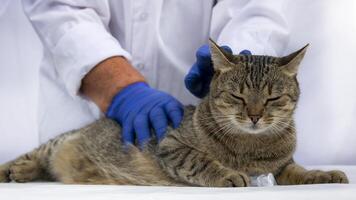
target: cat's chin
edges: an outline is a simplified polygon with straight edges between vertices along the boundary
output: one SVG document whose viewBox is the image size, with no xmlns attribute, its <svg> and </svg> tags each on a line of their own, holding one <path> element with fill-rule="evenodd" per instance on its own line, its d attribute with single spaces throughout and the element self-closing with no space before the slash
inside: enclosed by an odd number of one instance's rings
<svg viewBox="0 0 356 200">
<path fill-rule="evenodd" d="M 251 125 L 247 127 L 242 126 L 242 127 L 239 128 L 243 131 L 241 132 L 243 132 L 247 134 L 262 134 L 267 132 L 268 127 L 264 127 L 260 126 Z"/>
</svg>

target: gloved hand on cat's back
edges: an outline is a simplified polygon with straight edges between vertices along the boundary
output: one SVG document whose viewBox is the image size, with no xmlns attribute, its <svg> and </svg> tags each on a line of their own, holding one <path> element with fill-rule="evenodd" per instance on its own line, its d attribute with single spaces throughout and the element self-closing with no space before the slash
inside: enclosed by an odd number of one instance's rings
<svg viewBox="0 0 356 200">
<path fill-rule="evenodd" d="M 106 113 L 107 117 L 115 120 L 122 126 L 122 139 L 125 144 L 134 144 L 136 139 L 138 145 L 142 148 L 145 143 L 151 138 L 151 129 L 153 129 L 156 137 L 159 142 L 162 139 L 167 129 L 168 124 L 171 122 L 173 128 L 177 128 L 181 122 L 183 117 L 183 105 L 176 99 L 172 96 L 168 94 L 150 87 L 147 83 L 141 82 L 137 82 L 126 87 L 117 94 L 113 99 Z"/>
<path fill-rule="evenodd" d="M 185 85 L 188 90 L 195 96 L 199 98 L 202 98 L 208 94 L 211 80 L 213 76 L 214 72 L 211 56 L 210 50 L 208 45 L 203 45 L 197 50 L 196 55 L 196 61 L 191 68 L 189 72 L 186 76 L 184 82 L 185 80 Z M 251 52 L 248 50 L 244 50 L 240 52 L 240 55 L 251 55 Z M 221 46 L 226 52 L 231 53 L 232 53 L 232 51 L 230 47 L 226 46 Z"/>
</svg>

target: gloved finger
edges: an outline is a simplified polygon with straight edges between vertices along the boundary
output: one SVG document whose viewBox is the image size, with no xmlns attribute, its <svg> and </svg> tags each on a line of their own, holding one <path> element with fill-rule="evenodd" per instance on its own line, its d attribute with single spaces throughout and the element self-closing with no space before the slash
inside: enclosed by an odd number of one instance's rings
<svg viewBox="0 0 356 200">
<path fill-rule="evenodd" d="M 188 73 L 185 77 L 185 80 L 193 82 L 197 81 L 201 79 L 201 75 L 198 68 L 197 64 L 195 63 L 191 68 Z"/>
<path fill-rule="evenodd" d="M 212 75 L 214 71 L 212 65 L 211 55 L 209 46 L 207 45 L 203 45 L 197 50 L 196 55 L 196 64 L 198 68 L 199 72 L 202 76 Z"/>
<path fill-rule="evenodd" d="M 199 48 L 196 54 L 197 60 L 197 65 L 201 73 L 204 77 L 208 76 L 212 76 L 214 72 L 212 64 L 211 55 L 211 53 L 208 45 L 203 45 L 203 46 Z M 225 45 L 220 47 L 222 48 L 222 49 L 231 54 L 233 53 L 231 48 Z"/>
<path fill-rule="evenodd" d="M 135 137 L 134 136 L 134 131 L 131 123 L 125 123 L 124 125 L 123 123 L 122 130 L 122 140 L 125 145 L 130 144 L 134 144 Z"/>
<path fill-rule="evenodd" d="M 183 105 L 177 101 L 175 100 L 176 101 L 172 101 L 166 104 L 165 104 L 164 108 L 167 115 L 171 121 L 173 125 L 173 128 L 177 128 L 180 124 L 183 118 L 184 111 L 183 109 Z"/>
<path fill-rule="evenodd" d="M 133 124 L 134 120 L 139 113 L 148 113 L 148 112 L 155 104 L 159 103 L 157 99 L 160 95 L 161 94 L 154 91 L 156 90 L 151 90 L 150 94 L 145 93 L 144 95 L 136 94 L 136 101 L 134 102 L 129 102 L 121 106 L 126 106 L 126 112 L 119 113 L 121 114 L 121 118 L 125 120 L 126 123 L 130 123 Z M 147 99 L 151 99 L 148 102 Z"/>
<path fill-rule="evenodd" d="M 167 116 L 164 111 L 162 107 L 158 107 L 156 108 L 151 110 L 149 114 L 149 116 L 151 124 L 155 131 L 156 137 L 158 142 L 162 140 L 166 132 L 168 124 L 168 121 Z"/>
<path fill-rule="evenodd" d="M 138 106 L 131 108 L 129 112 L 125 113 L 124 117 L 120 117 L 124 120 L 123 121 L 121 124 L 122 128 L 122 142 L 124 143 L 125 147 L 125 148 L 129 145 L 134 145 L 135 143 L 135 135 L 134 124 L 134 120 L 138 111 L 137 109 L 139 108 Z"/>
<path fill-rule="evenodd" d="M 209 92 L 210 90 L 210 82 L 201 86 L 203 87 L 201 89 L 198 97 L 201 98 L 205 97 Z"/>
<path fill-rule="evenodd" d="M 134 128 L 136 135 L 136 137 L 139 147 L 142 149 L 146 142 L 149 140 L 150 136 L 150 130 L 149 123 L 148 114 L 144 113 L 136 116 L 133 123 L 134 123 Z"/>
<path fill-rule="evenodd" d="M 233 53 L 231 48 L 228 46 L 224 45 L 220 47 L 225 50 L 227 52 L 231 54 Z"/>
<path fill-rule="evenodd" d="M 248 50 L 243 50 L 238 54 L 241 55 L 252 55 L 252 53 Z"/>
<path fill-rule="evenodd" d="M 201 61 L 197 61 L 196 64 L 198 68 L 199 72 L 200 75 L 204 77 L 205 76 L 212 76 L 214 72 L 213 65 L 212 66 L 212 61 L 210 58 L 209 60 Z"/>
<path fill-rule="evenodd" d="M 186 76 L 184 80 L 185 85 L 186 87 L 192 94 L 197 95 L 201 91 L 203 83 L 202 77 L 196 72 L 189 72 Z M 198 69 L 195 63 L 192 68 Z"/>
<path fill-rule="evenodd" d="M 197 60 L 204 60 L 209 59 L 211 58 L 211 54 L 210 50 L 209 45 L 206 44 L 206 45 L 201 46 L 196 52 L 196 56 Z"/>
</svg>

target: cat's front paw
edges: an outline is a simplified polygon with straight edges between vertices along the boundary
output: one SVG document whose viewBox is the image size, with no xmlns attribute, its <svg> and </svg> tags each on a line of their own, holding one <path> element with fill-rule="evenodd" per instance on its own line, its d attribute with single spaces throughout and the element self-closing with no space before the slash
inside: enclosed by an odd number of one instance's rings
<svg viewBox="0 0 356 200">
<path fill-rule="evenodd" d="M 338 170 L 328 171 L 327 172 L 318 170 L 311 170 L 306 173 L 302 179 L 302 184 L 312 184 L 331 183 L 348 183 L 348 179 L 344 172 Z"/>
<path fill-rule="evenodd" d="M 1 165 L 0 168 L 0 183 L 9 182 L 10 182 L 9 173 L 8 165 Z"/>
<path fill-rule="evenodd" d="M 245 173 L 241 172 L 232 172 L 234 173 L 230 173 L 223 177 L 218 181 L 218 186 L 221 187 L 246 187 L 250 185 L 250 180 L 248 176 Z"/>
<path fill-rule="evenodd" d="M 38 167 L 37 163 L 31 160 L 26 160 L 20 159 L 22 160 L 18 160 L 12 164 L 9 168 L 9 176 L 10 180 L 14 180 L 13 181 L 22 183 L 31 181 L 35 179 L 38 175 Z"/>
</svg>

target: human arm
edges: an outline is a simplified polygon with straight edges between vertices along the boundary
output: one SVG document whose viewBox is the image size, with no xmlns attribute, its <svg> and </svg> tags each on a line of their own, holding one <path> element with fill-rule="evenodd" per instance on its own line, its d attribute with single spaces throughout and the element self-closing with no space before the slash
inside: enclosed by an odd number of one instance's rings
<svg viewBox="0 0 356 200">
<path fill-rule="evenodd" d="M 103 0 L 91 1 L 50 0 L 46 1 L 35 0 L 31 1 L 27 0 L 22 2 L 27 15 L 38 34 L 46 50 L 54 61 L 54 67 L 60 81 L 64 84 L 66 92 L 74 98 L 81 98 L 83 94 L 88 97 L 96 103 L 104 114 L 117 121 L 124 127 L 125 123 L 131 123 L 131 127 L 135 121 L 136 117 L 132 116 L 130 121 L 125 121 L 119 120 L 121 106 L 114 107 L 116 97 L 129 85 L 139 82 L 145 82 L 144 77 L 130 65 L 130 54 L 125 51 L 117 40 L 113 37 L 109 31 L 108 25 L 110 20 L 110 12 L 108 2 Z M 150 127 L 144 126 L 142 130 L 132 129 L 129 130 L 130 137 L 122 137 L 125 139 L 129 138 L 129 142 L 133 144 L 132 135 L 143 140 L 147 140 L 150 135 Z M 167 94 L 163 95 L 160 91 L 154 90 L 148 86 L 144 86 L 145 91 L 149 91 L 158 94 L 154 100 L 159 102 L 168 99 L 172 101 L 179 102 Z M 147 112 L 143 114 L 148 115 L 150 110 L 157 110 L 157 106 L 148 108 L 144 105 L 140 104 L 141 108 Z M 160 115 L 160 117 L 153 117 L 155 122 L 162 122 L 162 117 L 166 117 L 166 121 L 171 120 L 165 115 Z M 168 123 L 160 123 L 160 136 L 162 136 L 165 129 Z M 131 115 L 136 114 L 138 117 L 142 117 L 142 112 L 133 113 L 125 109 Z M 172 124 L 179 124 L 179 117 L 176 117 Z M 134 97 L 130 97 L 133 103 L 139 103 Z M 179 103 L 175 103 L 175 110 L 179 110 Z M 113 111 L 108 114 L 108 108 L 111 107 Z M 153 123 L 155 131 L 157 124 Z M 141 123 L 142 124 L 147 124 L 147 120 Z M 145 134 L 141 138 L 141 132 Z M 139 127 L 139 122 L 135 126 Z M 138 141 L 140 144 L 144 141 Z"/>
<path fill-rule="evenodd" d="M 144 77 L 135 69 L 131 65 L 124 57 L 115 56 L 107 59 L 101 62 L 95 67 L 83 78 L 81 86 L 81 92 L 87 96 L 96 103 L 101 110 L 105 113 L 110 105 L 114 96 L 124 88 L 129 85 L 138 82 L 145 82 Z"/>
</svg>

